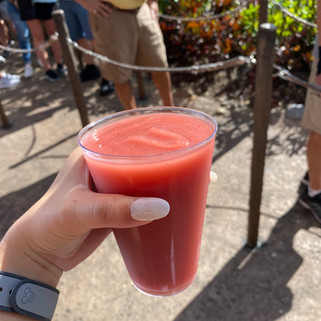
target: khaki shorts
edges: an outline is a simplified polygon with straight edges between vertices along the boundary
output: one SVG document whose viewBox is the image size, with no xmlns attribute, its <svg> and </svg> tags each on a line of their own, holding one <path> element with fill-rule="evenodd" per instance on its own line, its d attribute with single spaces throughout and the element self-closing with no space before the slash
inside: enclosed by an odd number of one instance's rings
<svg viewBox="0 0 321 321">
<path fill-rule="evenodd" d="M 303 117 L 301 123 L 302 126 L 307 129 L 315 132 L 321 135 L 321 93 L 312 89 L 308 88 L 305 103 L 305 107 Z M 312 65 L 311 70 L 309 81 L 311 83 L 315 83 L 315 79 L 317 70 L 318 58 L 314 58 Z"/>
<path fill-rule="evenodd" d="M 95 41 L 95 48 L 98 53 L 115 61 L 134 65 L 152 67 L 168 67 L 166 52 L 162 33 L 158 21 L 152 18 L 148 5 L 145 2 L 136 13 L 116 10 L 111 13 L 107 18 L 97 16 L 90 14 L 90 22 Z M 126 82 L 131 76 L 132 70 L 114 65 L 109 63 L 101 63 L 102 74 L 104 78 L 114 82 Z"/>
</svg>

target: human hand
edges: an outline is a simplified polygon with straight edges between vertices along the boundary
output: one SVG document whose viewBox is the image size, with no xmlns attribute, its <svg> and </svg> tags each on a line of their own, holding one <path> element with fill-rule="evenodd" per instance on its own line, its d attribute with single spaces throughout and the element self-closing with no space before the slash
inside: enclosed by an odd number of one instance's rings
<svg viewBox="0 0 321 321">
<path fill-rule="evenodd" d="M 147 2 L 150 8 L 152 18 L 156 20 L 158 20 L 159 16 L 159 9 L 158 2 L 153 0 L 150 0 Z"/>
<path fill-rule="evenodd" d="M 63 272 L 71 269 L 87 258 L 101 243 L 110 232 L 112 228 L 129 228 L 149 223 L 151 220 L 161 218 L 167 215 L 170 207 L 166 201 L 156 198 L 139 198 L 117 195 L 96 193 L 91 190 L 91 178 L 79 147 L 68 158 L 51 186 L 44 196 L 21 217 L 8 231 L 1 242 L 0 249 L 0 270 L 13 273 L 39 281 L 47 284 L 56 287 Z"/>
<path fill-rule="evenodd" d="M 100 0 L 75 0 L 78 2 L 85 8 L 90 12 L 98 16 L 107 17 L 113 12 L 113 7 L 107 3 Z"/>
</svg>

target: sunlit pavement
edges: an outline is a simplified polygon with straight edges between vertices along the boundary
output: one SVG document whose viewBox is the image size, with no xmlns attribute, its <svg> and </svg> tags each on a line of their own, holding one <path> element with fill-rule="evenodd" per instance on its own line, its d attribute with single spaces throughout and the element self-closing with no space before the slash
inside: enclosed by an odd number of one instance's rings
<svg viewBox="0 0 321 321">
<path fill-rule="evenodd" d="M 198 272 L 194 282 L 186 291 L 171 297 L 157 298 L 143 295 L 132 285 L 113 237 L 109 237 L 95 253 L 84 263 L 70 272 L 65 273 L 59 286 L 61 293 L 54 321 L 152 320 L 169 321 L 211 321 L 215 320 L 238 321 L 292 320 L 309 321 L 321 320 L 320 300 L 321 288 L 321 226 L 315 221 L 310 213 L 297 204 L 297 190 L 301 178 L 306 171 L 305 144 L 306 133 L 297 122 L 285 118 L 284 108 L 274 108 L 271 113 L 264 178 L 258 245 L 254 250 L 246 248 L 249 203 L 250 173 L 252 146 L 252 117 L 250 108 L 245 108 L 236 101 L 232 103 L 223 95 L 215 100 L 209 91 L 200 97 L 183 88 L 173 88 L 176 105 L 202 110 L 216 117 L 219 126 L 212 169 L 218 174 L 218 182 L 209 186 L 206 214 Z M 14 219 L 20 215 L 46 191 L 67 156 L 77 145 L 76 135 L 82 127 L 67 79 L 53 85 L 41 79 L 42 71 L 37 67 L 33 79 L 25 80 L 16 88 L 1 91 L 1 102 L 12 125 L 10 129 L 0 129 L 0 211 L 2 236 Z M 106 114 L 122 110 L 114 94 L 103 98 L 98 96 L 99 82 L 84 85 L 85 96 L 91 121 Z M 139 102 L 140 106 L 160 104 L 157 94 L 149 79 L 145 79 L 147 99 Z M 20 61 L 15 61 L 10 67 L 13 71 L 21 70 Z"/>
</svg>

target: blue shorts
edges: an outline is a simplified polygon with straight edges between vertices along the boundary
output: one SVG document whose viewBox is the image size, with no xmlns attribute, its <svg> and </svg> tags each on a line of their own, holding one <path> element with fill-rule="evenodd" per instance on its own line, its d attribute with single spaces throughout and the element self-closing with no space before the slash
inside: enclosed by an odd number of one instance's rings
<svg viewBox="0 0 321 321">
<path fill-rule="evenodd" d="M 88 17 L 88 11 L 81 5 L 74 1 L 68 1 L 60 0 L 60 8 L 64 11 L 65 15 L 66 22 L 70 33 L 70 38 L 74 41 L 81 39 L 93 40 L 93 36 L 90 27 Z"/>
</svg>

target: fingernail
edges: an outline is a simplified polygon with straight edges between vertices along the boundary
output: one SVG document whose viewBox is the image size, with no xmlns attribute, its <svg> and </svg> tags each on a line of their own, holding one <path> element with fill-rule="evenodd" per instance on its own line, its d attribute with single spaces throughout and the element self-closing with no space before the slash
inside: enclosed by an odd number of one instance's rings
<svg viewBox="0 0 321 321">
<path fill-rule="evenodd" d="M 215 183 L 216 182 L 218 178 L 217 174 L 213 171 L 210 171 L 210 183 Z"/>
<path fill-rule="evenodd" d="M 130 209 L 132 218 L 139 221 L 154 220 L 159 219 L 165 217 L 169 213 L 170 207 L 168 202 L 162 199 L 158 198 L 140 198 L 138 199 L 137 199 L 131 203 L 131 207 Z"/>
</svg>

